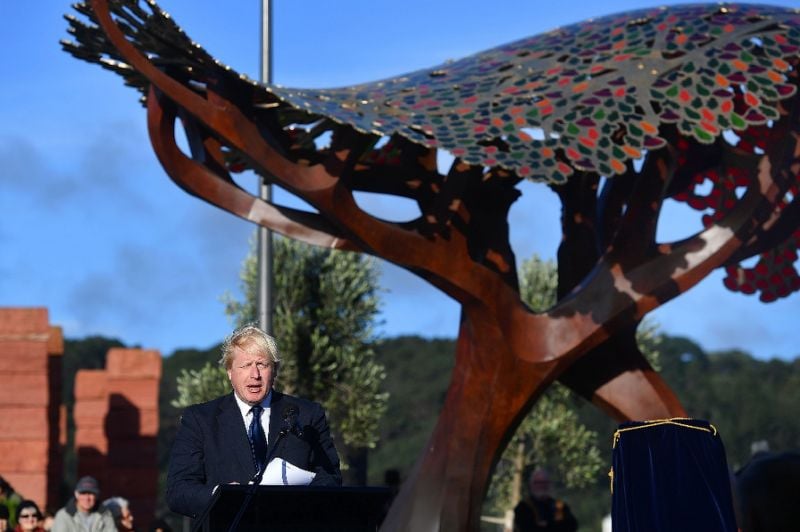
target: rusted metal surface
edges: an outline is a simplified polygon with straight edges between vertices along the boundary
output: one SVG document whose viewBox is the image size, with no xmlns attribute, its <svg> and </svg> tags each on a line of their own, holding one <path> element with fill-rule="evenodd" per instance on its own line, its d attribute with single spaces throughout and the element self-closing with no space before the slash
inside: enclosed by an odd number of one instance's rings
<svg viewBox="0 0 800 532">
<path fill-rule="evenodd" d="M 439 422 L 384 523 L 383 530 L 475 530 L 493 465 L 522 418 L 551 382 L 558 379 L 619 420 L 686 416 L 677 398 L 639 352 L 634 340 L 635 328 L 646 313 L 685 292 L 717 268 L 727 268 L 726 286 L 771 301 L 800 289 L 794 263 L 799 237 L 800 122 L 797 89 L 800 58 L 800 15 L 798 11 L 760 6 L 688 6 L 641 11 L 599 19 L 507 45 L 443 66 L 349 89 L 301 90 L 260 86 L 220 64 L 193 42 L 153 2 L 93 0 L 69 26 L 77 42 L 63 44 L 71 54 L 119 73 L 144 96 L 153 148 L 170 177 L 187 192 L 241 217 L 305 242 L 377 255 L 410 270 L 463 305 L 454 372 Z M 558 252 L 559 300 L 550 310 L 535 314 L 520 300 L 507 216 L 524 178 L 546 182 L 561 199 L 563 239 Z M 230 174 L 247 167 L 274 177 L 274 184 L 306 200 L 317 212 L 306 212 L 266 203 L 238 187 Z M 671 198 L 707 213 L 697 234 L 680 242 L 655 242 L 662 202 Z M 404 223 L 389 223 L 361 210 L 352 195 L 360 190 L 415 199 L 422 215 Z M 446 175 L 437 171 L 436 152 L 441 147 L 457 156 Z M 184 153 L 173 139 L 178 118 L 189 138 L 190 153 Z M 330 145 L 319 149 L 313 141 L 330 133 Z M 742 267 L 741 260 L 760 255 L 755 267 Z"/>
</svg>

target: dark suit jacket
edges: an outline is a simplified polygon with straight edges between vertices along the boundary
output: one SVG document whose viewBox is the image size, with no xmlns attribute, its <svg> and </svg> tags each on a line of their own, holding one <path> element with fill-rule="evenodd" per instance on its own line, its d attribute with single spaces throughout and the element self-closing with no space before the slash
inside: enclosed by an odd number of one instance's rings
<svg viewBox="0 0 800 532">
<path fill-rule="evenodd" d="M 256 471 L 245 426 L 233 393 L 205 403 L 191 406 L 183 413 L 173 446 L 168 470 L 166 500 L 171 510 L 192 517 L 199 515 L 207 506 L 215 486 L 235 482 L 246 485 L 255 475 Z M 338 456 L 331 437 L 323 408 L 317 403 L 279 393 L 273 389 L 268 438 L 268 456 L 284 458 L 296 466 L 317 473 L 310 485 L 335 486 L 342 484 Z M 283 415 L 289 405 L 295 407 L 297 412 L 297 426 L 302 430 L 302 436 L 298 436 L 299 431 L 282 435 Z"/>
</svg>

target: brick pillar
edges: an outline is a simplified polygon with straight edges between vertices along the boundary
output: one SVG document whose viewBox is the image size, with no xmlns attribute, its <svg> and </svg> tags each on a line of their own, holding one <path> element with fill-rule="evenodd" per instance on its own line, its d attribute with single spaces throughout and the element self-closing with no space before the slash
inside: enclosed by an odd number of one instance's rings
<svg viewBox="0 0 800 532">
<path fill-rule="evenodd" d="M 18 493 L 44 507 L 59 506 L 58 493 L 61 474 L 59 440 L 60 369 L 63 344 L 60 329 L 49 326 L 48 311 L 44 308 L 0 308 L 0 373 L 2 380 L 0 387 L 0 472 Z"/>
<path fill-rule="evenodd" d="M 106 431 L 109 441 L 107 487 L 103 489 L 108 495 L 117 494 L 129 499 L 134 516 L 140 526 L 149 524 L 155 516 L 158 486 L 157 436 L 159 423 L 158 401 L 162 364 L 160 352 L 152 350 L 113 348 L 108 352 L 106 366 L 110 404 L 109 415 L 106 420 Z"/>
<path fill-rule="evenodd" d="M 109 406 L 107 374 L 106 370 L 88 369 L 77 370 L 75 378 L 74 393 L 75 400 L 73 414 L 75 426 L 75 445 L 78 477 L 90 475 L 98 479 L 102 492 L 101 497 L 106 496 L 106 473 L 107 467 L 106 458 L 108 451 L 108 439 L 105 433 L 105 422 L 108 412 Z"/>
<path fill-rule="evenodd" d="M 79 370 L 76 376 L 74 417 L 76 426 L 75 443 L 77 451 L 79 476 L 92 475 L 101 483 L 101 500 L 114 495 L 128 498 L 138 526 L 148 525 L 155 515 L 158 485 L 157 440 L 158 424 L 158 393 L 161 374 L 161 357 L 159 351 L 151 350 L 115 348 L 108 351 L 105 370 Z"/>
</svg>

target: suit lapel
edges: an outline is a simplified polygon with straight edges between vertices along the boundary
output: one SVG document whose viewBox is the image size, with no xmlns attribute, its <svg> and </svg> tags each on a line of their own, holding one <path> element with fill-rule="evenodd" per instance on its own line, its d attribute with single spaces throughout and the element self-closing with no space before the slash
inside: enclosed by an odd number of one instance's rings
<svg viewBox="0 0 800 532">
<path fill-rule="evenodd" d="M 268 441 L 268 449 L 271 449 L 275 443 L 281 429 L 281 424 L 280 413 L 285 405 L 285 397 L 283 394 L 276 392 L 273 388 L 272 393 L 272 398 L 270 404 L 270 415 Z"/>
<path fill-rule="evenodd" d="M 237 471 L 237 476 L 248 480 L 254 476 L 256 472 L 249 441 L 242 417 L 234 396 L 231 394 L 221 403 L 217 417 L 219 426 L 221 430 L 220 440 L 224 456 L 228 456 Z"/>
</svg>

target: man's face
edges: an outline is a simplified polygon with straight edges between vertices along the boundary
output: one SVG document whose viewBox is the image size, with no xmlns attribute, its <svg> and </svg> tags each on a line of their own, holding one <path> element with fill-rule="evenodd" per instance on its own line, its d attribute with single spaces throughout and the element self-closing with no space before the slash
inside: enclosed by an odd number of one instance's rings
<svg viewBox="0 0 800 532">
<path fill-rule="evenodd" d="M 75 492 L 76 504 L 79 511 L 84 512 L 88 512 L 95 506 L 96 500 L 96 495 L 91 492 Z"/>
<path fill-rule="evenodd" d="M 248 348 L 234 347 L 231 368 L 227 372 L 234 391 L 241 400 L 251 405 L 259 404 L 271 389 L 275 378 L 274 364 L 268 356 L 261 353 L 256 347 L 252 346 Z"/>
<path fill-rule="evenodd" d="M 535 499 L 539 499 L 547 497 L 549 495 L 550 487 L 550 483 L 548 475 L 543 471 L 535 471 L 531 476 L 529 485 L 531 493 Z"/>
</svg>

